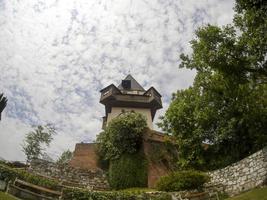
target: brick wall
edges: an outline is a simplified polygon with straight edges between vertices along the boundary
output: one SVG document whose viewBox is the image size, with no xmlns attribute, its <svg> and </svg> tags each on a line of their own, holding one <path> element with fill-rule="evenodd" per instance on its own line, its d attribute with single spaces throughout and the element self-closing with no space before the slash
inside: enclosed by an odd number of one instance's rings
<svg viewBox="0 0 267 200">
<path fill-rule="evenodd" d="M 172 147 L 172 152 L 168 152 L 170 151 L 170 148 L 168 151 L 165 145 L 165 144 L 166 143 L 149 140 L 144 140 L 143 142 L 144 152 L 146 156 L 146 158 L 148 162 L 148 187 L 153 189 L 156 185 L 157 180 L 158 181 L 160 177 L 167 175 L 172 172 L 175 168 L 175 165 L 174 167 L 176 157 L 178 157 L 178 152 L 175 146 Z"/>
<path fill-rule="evenodd" d="M 156 152 L 154 152 L 152 147 L 153 143 L 159 144 L 159 150 L 164 151 L 164 144 L 165 136 L 154 130 L 147 129 L 147 130 L 143 136 L 143 142 L 144 152 L 148 161 L 148 187 L 153 188 L 160 177 L 168 174 L 171 170 L 169 165 L 163 162 L 158 161 L 154 161 L 150 159 L 151 155 Z M 86 170 L 95 171 L 101 170 L 97 163 L 98 157 L 96 151 L 96 143 L 78 143 L 76 145 L 74 153 L 69 165 L 74 168 L 82 169 Z M 169 153 L 166 153 L 165 160 L 171 160 Z"/>
<path fill-rule="evenodd" d="M 98 161 L 98 157 L 96 151 L 96 144 L 94 143 L 77 143 L 75 147 L 75 151 L 73 152 L 73 156 L 69 163 L 70 166 L 76 168 L 85 169 L 89 169 L 92 171 L 96 171 L 100 170 L 97 163 Z"/>
</svg>

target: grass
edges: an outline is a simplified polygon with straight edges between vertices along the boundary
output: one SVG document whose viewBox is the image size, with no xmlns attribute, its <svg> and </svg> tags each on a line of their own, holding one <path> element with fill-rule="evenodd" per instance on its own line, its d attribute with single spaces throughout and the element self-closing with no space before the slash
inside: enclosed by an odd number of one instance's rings
<svg viewBox="0 0 267 200">
<path fill-rule="evenodd" d="M 4 193 L 5 192 L 0 192 L 0 199 L 3 200 L 17 200 L 17 199 L 8 194 Z"/>
<path fill-rule="evenodd" d="M 235 197 L 229 198 L 226 200 L 267 200 L 267 187 L 263 187 L 265 188 L 260 188 L 254 189 L 250 191 L 246 192 Z"/>
</svg>

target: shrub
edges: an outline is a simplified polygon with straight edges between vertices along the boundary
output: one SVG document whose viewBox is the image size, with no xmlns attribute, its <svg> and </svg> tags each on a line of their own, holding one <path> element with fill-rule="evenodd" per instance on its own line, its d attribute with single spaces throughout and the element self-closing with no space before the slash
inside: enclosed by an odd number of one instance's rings
<svg viewBox="0 0 267 200">
<path fill-rule="evenodd" d="M 205 173 L 197 171 L 190 170 L 188 171 L 183 171 L 171 173 L 170 175 L 159 178 L 161 179 L 157 182 L 156 187 L 157 189 L 161 191 L 178 191 L 190 189 L 200 189 L 204 186 L 202 185 L 209 180 L 209 177 Z"/>
<path fill-rule="evenodd" d="M 74 189 L 67 188 L 63 190 L 63 195 L 62 200 L 171 200 L 171 195 L 166 193 L 148 194 L 144 192 L 135 192 L 135 193 L 123 191 L 108 191 L 104 192 L 96 191 L 91 191 L 74 188 L 76 189 Z"/>
<path fill-rule="evenodd" d="M 27 165 L 21 162 L 17 161 L 12 161 L 14 162 L 0 160 L 0 164 L 8 166 L 12 168 L 25 168 L 29 165 Z"/>
<path fill-rule="evenodd" d="M 110 122 L 105 130 L 97 136 L 98 150 L 98 154 L 106 160 L 117 159 L 123 154 L 131 154 L 136 152 L 139 150 L 142 143 L 142 135 L 144 130 L 147 126 L 145 118 L 142 114 L 136 113 L 130 112 L 132 113 L 125 113 L 115 118 Z"/>
<path fill-rule="evenodd" d="M 147 185 L 147 162 L 142 152 L 140 150 L 140 152 L 133 154 L 126 154 L 122 155 L 119 159 L 110 161 L 109 172 L 109 182 L 111 187 L 117 189 L 122 189 L 132 187 L 146 187 Z"/>
<path fill-rule="evenodd" d="M 132 112 L 127 112 L 115 118 L 110 122 L 105 130 L 97 136 L 97 146 L 99 158 L 100 158 L 99 163 L 104 169 L 108 169 L 108 174 L 109 182 L 111 187 L 117 189 L 121 189 L 131 187 L 142 187 L 147 186 L 147 166 L 145 158 L 142 151 L 142 136 L 144 131 L 147 126 L 145 117 L 141 114 Z"/>
<path fill-rule="evenodd" d="M 61 187 L 58 182 L 50 179 L 44 178 L 43 177 L 31 174 L 24 170 L 20 169 L 14 169 L 9 167 L 2 164 L 0 164 L 0 180 L 10 181 L 14 181 L 17 178 L 26 181 L 30 183 L 48 188 L 53 189 L 60 189 Z"/>
<path fill-rule="evenodd" d="M 57 164 L 58 165 L 63 166 L 68 164 L 68 163 L 71 159 L 73 155 L 73 152 L 69 151 L 71 150 L 67 150 L 63 152 L 56 162 Z"/>
</svg>

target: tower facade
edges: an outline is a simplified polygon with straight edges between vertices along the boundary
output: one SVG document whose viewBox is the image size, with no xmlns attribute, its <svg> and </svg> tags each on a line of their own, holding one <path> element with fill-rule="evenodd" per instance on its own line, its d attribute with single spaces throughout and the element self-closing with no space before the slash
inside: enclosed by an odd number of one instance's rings
<svg viewBox="0 0 267 200">
<path fill-rule="evenodd" d="M 158 109 L 162 108 L 161 94 L 153 87 L 150 87 L 147 91 L 129 74 L 125 79 L 123 79 L 120 85 L 116 86 L 112 84 L 104 88 L 100 91 L 101 93 L 100 103 L 105 106 L 105 115 L 103 118 L 103 124 L 102 128 L 108 125 L 109 122 L 114 118 L 125 112 L 134 112 L 143 114 L 147 120 L 147 124 L 150 129 L 153 129 L 153 120 Z"/>
</svg>

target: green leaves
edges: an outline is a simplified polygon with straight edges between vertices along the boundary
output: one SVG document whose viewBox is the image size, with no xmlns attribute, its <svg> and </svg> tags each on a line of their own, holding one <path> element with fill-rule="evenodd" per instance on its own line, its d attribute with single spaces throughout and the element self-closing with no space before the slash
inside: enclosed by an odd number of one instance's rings
<svg viewBox="0 0 267 200">
<path fill-rule="evenodd" d="M 179 148 L 179 159 L 178 163 L 181 168 L 193 168 L 205 170 L 221 167 L 236 161 L 258 150 L 267 144 L 267 139 L 265 130 L 267 129 L 267 85 L 263 84 L 257 84 L 252 82 L 240 84 L 224 78 L 223 74 L 212 72 L 198 72 L 193 86 L 185 90 L 179 90 L 176 94 L 164 116 L 162 119 L 161 126 L 164 130 L 175 136 L 177 140 Z M 208 150 L 203 147 L 203 142 L 209 142 Z"/>
<path fill-rule="evenodd" d="M 65 150 L 67 151 L 64 151 L 58 159 L 57 162 L 57 164 L 61 165 L 68 164 L 68 163 L 72 157 L 73 153 L 69 150 Z"/>
<path fill-rule="evenodd" d="M 141 144 L 141 138 L 144 130 L 147 126 L 145 118 L 142 114 L 134 113 L 126 113 L 119 116 L 112 120 L 108 125 L 104 132 L 101 133 L 97 136 L 98 150 L 105 160 L 115 159 L 119 158 L 122 154 L 126 153 L 131 154 L 137 152 Z"/>
<path fill-rule="evenodd" d="M 37 126 L 34 131 L 29 132 L 26 136 L 24 142 L 23 147 L 23 151 L 25 154 L 27 158 L 28 163 L 29 162 L 34 159 L 41 158 L 39 157 L 43 155 L 44 148 L 45 146 L 49 146 L 53 138 L 53 136 L 56 132 L 54 127 L 50 124 L 48 124 L 44 126 Z"/>
<path fill-rule="evenodd" d="M 180 67 L 198 70 L 193 86 L 185 90 L 179 90 L 173 97 L 171 104 L 162 120 L 159 124 L 164 130 L 176 136 L 178 142 L 180 154 L 179 167 L 184 168 L 191 167 L 201 169 L 212 169 L 224 166 L 240 159 L 258 150 L 267 144 L 267 137 L 266 133 L 267 127 L 267 65 L 266 61 L 267 49 L 267 2 L 262 0 L 236 0 L 236 13 L 233 25 L 228 25 L 224 27 L 209 25 L 199 28 L 196 32 L 196 39 L 191 41 L 191 46 L 193 51 L 192 55 L 180 55 L 181 60 Z M 208 147 L 204 148 L 202 143 L 205 141 L 209 143 Z"/>
<path fill-rule="evenodd" d="M 267 7 L 266 2 L 260 2 L 258 7 L 249 8 L 249 5 L 254 5 L 253 3 L 243 0 L 237 2 L 238 12 L 235 16 L 234 25 L 228 25 L 222 28 L 211 25 L 199 28 L 196 32 L 196 38 L 190 42 L 194 53 L 190 56 L 182 54 L 180 57 L 181 61 L 180 67 L 185 67 L 191 69 L 195 69 L 201 72 L 208 71 L 216 71 L 225 75 L 226 78 L 235 79 L 236 82 L 243 83 L 249 80 L 254 79 L 260 80 L 265 82 L 267 78 L 267 66 L 266 62 L 267 46 Z"/>
<path fill-rule="evenodd" d="M 61 187 L 59 183 L 57 181 L 48 179 L 37 175 L 34 175 L 22 169 L 18 169 L 12 168 L 8 166 L 1 164 L 0 165 L 0 179 L 8 182 L 9 181 L 13 181 L 17 178 L 28 182 L 36 185 L 46 187 L 52 189 L 61 189 Z"/>
<path fill-rule="evenodd" d="M 126 154 L 122 155 L 119 159 L 113 160 L 111 161 L 109 169 L 109 182 L 111 187 L 115 189 L 121 189 L 135 187 L 147 187 L 147 163 L 145 158 L 143 154 L 144 153 L 140 151 L 140 152 L 132 154 Z"/>
<path fill-rule="evenodd" d="M 141 187 L 147 185 L 147 167 L 144 155 L 141 148 L 142 142 L 142 135 L 144 130 L 147 126 L 145 117 L 141 114 L 135 113 L 129 113 L 127 112 L 115 118 L 110 122 L 105 130 L 97 136 L 98 153 L 103 164 L 103 160 L 109 162 L 109 180 L 111 187 L 117 189 L 131 187 Z"/>
<path fill-rule="evenodd" d="M 170 194 L 162 192 L 160 193 L 151 193 L 143 191 L 140 188 L 140 192 L 137 188 L 133 191 L 129 190 L 125 191 L 94 191 L 84 190 L 76 188 L 64 188 L 63 193 L 62 199 L 65 200 L 171 200 L 172 198 Z"/>
<path fill-rule="evenodd" d="M 1 114 L 5 107 L 6 107 L 7 103 L 8 99 L 7 101 L 7 98 L 3 96 L 5 94 L 1 93 L 0 94 L 0 121 L 1 119 Z"/>
<path fill-rule="evenodd" d="M 202 189 L 200 188 L 204 186 L 202 185 L 209 180 L 209 177 L 205 173 L 197 171 L 190 170 L 188 171 L 184 171 L 174 172 L 167 176 L 161 177 L 159 181 L 157 183 L 157 189 L 161 191 L 168 191 L 168 192 L 172 191 L 176 191 L 198 189 Z"/>
</svg>

